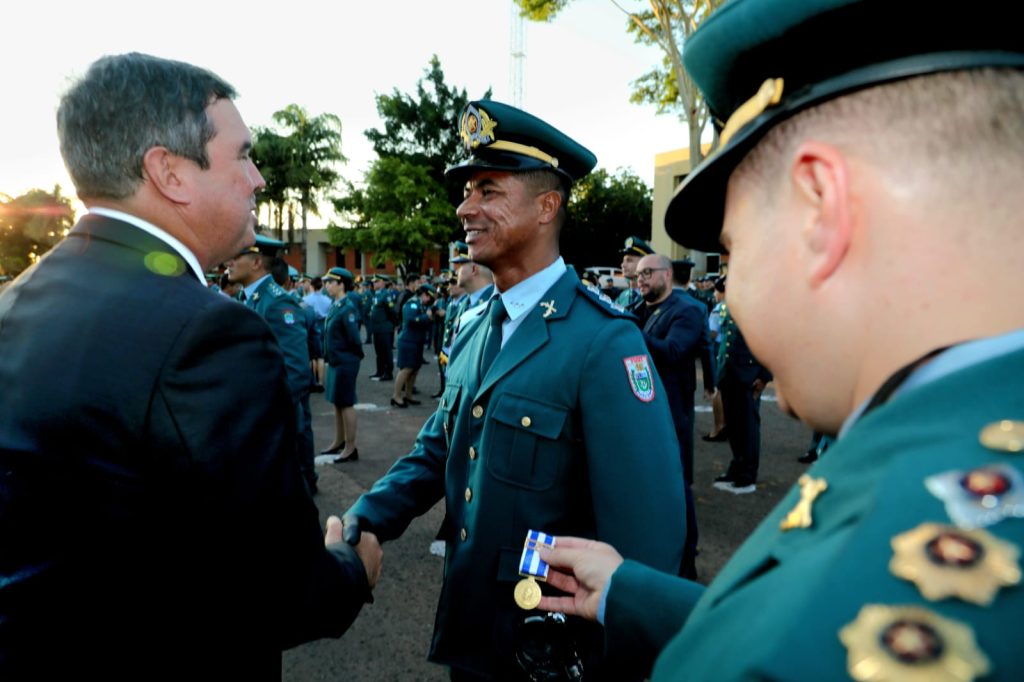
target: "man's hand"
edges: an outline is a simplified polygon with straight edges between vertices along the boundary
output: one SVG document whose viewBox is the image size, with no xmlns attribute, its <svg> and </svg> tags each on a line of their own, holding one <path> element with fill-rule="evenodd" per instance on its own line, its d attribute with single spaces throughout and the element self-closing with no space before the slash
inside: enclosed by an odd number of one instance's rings
<svg viewBox="0 0 1024 682">
<path fill-rule="evenodd" d="M 369 588 L 374 588 L 380 576 L 382 561 L 382 548 L 376 536 L 370 532 L 359 532 L 357 516 L 346 516 L 344 526 L 341 519 L 335 516 L 330 516 L 327 521 L 327 526 L 325 536 L 325 545 L 335 544 L 343 541 L 353 546 L 363 564 L 366 571 Z"/>
<path fill-rule="evenodd" d="M 540 547 L 540 557 L 551 566 L 547 582 L 554 587 L 571 595 L 565 597 L 543 596 L 538 609 L 560 612 L 596 621 L 600 601 L 613 573 L 624 562 L 622 557 L 610 544 L 574 537 L 557 537 L 556 547 L 552 549 Z"/>
</svg>

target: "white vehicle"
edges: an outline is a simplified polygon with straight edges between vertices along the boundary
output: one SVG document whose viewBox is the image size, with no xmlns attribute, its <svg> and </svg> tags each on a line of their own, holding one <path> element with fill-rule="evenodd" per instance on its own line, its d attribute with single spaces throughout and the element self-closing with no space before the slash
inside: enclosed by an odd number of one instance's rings
<svg viewBox="0 0 1024 682">
<path fill-rule="evenodd" d="M 597 274 L 600 287 L 605 288 L 609 277 L 612 279 L 612 286 L 621 289 L 628 288 L 628 282 L 619 267 L 607 267 L 591 266 L 584 270 L 590 272 Z"/>
</svg>

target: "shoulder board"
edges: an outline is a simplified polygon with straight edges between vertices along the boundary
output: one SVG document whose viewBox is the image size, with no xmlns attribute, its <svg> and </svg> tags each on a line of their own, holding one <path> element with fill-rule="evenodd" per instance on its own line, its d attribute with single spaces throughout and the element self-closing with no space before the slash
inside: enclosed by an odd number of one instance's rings
<svg viewBox="0 0 1024 682">
<path fill-rule="evenodd" d="M 614 302 L 606 295 L 589 288 L 581 282 L 577 286 L 580 293 L 579 298 L 583 298 L 591 303 L 606 314 L 613 317 L 620 317 L 630 319 L 636 319 L 633 314 Z"/>
<path fill-rule="evenodd" d="M 288 296 L 287 292 L 275 282 L 270 281 L 268 286 L 265 292 L 275 297 Z"/>
</svg>

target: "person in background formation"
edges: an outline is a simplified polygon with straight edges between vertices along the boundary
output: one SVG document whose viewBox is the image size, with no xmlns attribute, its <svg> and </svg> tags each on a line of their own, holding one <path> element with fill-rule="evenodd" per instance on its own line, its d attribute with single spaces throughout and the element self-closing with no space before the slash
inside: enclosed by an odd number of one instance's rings
<svg viewBox="0 0 1024 682">
<path fill-rule="evenodd" d="M 304 315 L 297 302 L 271 277 L 271 267 L 284 243 L 257 234 L 255 244 L 224 263 L 230 279 L 244 285 L 241 295 L 244 305 L 254 310 L 266 320 L 278 341 L 285 359 L 286 375 L 294 407 L 298 429 L 296 436 L 296 450 L 305 479 L 311 490 L 316 490 L 316 477 L 312 456 L 311 417 L 309 401 L 310 389 L 308 339 Z"/>
<path fill-rule="evenodd" d="M 304 296 L 303 300 L 314 309 L 321 320 L 325 318 L 328 310 L 331 304 L 331 299 L 323 292 L 323 280 L 319 277 L 314 277 L 310 282 L 312 292 Z"/>
<path fill-rule="evenodd" d="M 321 454 L 336 454 L 335 463 L 354 461 L 358 460 L 357 436 L 356 385 L 360 362 L 364 355 L 358 324 L 358 313 L 349 293 L 355 290 L 354 276 L 347 269 L 334 267 L 323 276 L 324 286 L 333 303 L 324 322 L 324 354 L 328 366 L 325 399 L 334 406 L 335 420 L 335 433 L 333 441 Z"/>
<path fill-rule="evenodd" d="M 255 195 L 265 184 L 249 156 L 251 136 L 233 103 L 234 88 L 211 72 L 185 63 L 134 53 L 100 58 L 63 95 L 56 115 L 61 152 L 86 212 L 64 240 L 0 293 L 0 433 L 0 632 L 0 676 L 3 680 L 189 678 L 269 679 L 280 676 L 282 650 L 316 638 L 342 635 L 369 597 L 379 569 L 380 548 L 368 532 L 353 552 L 333 516 L 323 534 L 295 455 L 295 414 L 280 346 L 266 321 L 253 311 L 208 291 L 202 274 L 247 249 L 254 241 Z M 26 358 L 54 359 L 53 363 L 26 362 Z"/>
<path fill-rule="evenodd" d="M 393 377 L 394 356 L 393 351 L 395 325 L 398 321 L 397 296 L 389 286 L 390 280 L 387 275 L 378 274 L 374 276 L 373 284 L 374 288 L 373 303 L 370 310 L 369 320 L 376 358 L 376 371 L 370 378 L 375 381 L 391 381 Z"/>
<path fill-rule="evenodd" d="M 404 307 L 402 317 L 404 321 L 398 340 L 398 361 L 399 373 L 396 379 L 391 404 L 396 407 L 402 408 L 422 404 L 412 397 L 416 377 L 423 360 L 422 356 L 425 340 L 431 331 L 433 314 L 432 302 L 437 292 L 430 284 L 423 284 L 418 289 L 415 296 L 408 299 Z"/>
<path fill-rule="evenodd" d="M 471 259 L 493 271 L 495 289 L 484 313 L 462 321 L 456 333 L 445 393 L 411 450 L 345 514 L 346 527 L 370 529 L 389 541 L 401 534 L 412 520 L 444 497 L 450 535 L 430 659 L 448 666 L 453 680 L 567 679 L 568 671 L 586 670 L 587 679 L 629 680 L 641 676 L 601 658 L 603 631 L 579 620 L 527 610 L 535 603 L 520 601 L 542 587 L 522 582 L 520 560 L 528 531 L 573 532 L 620 543 L 631 557 L 675 572 L 679 567 L 685 535 L 682 477 L 677 444 L 664 390 L 632 317 L 603 302 L 585 287 L 559 256 L 558 242 L 572 181 L 588 173 L 597 162 L 591 153 L 556 129 L 525 112 L 495 101 L 470 102 L 462 113 L 460 131 L 471 157 L 446 175 L 465 189 L 457 214 L 465 230 Z M 634 435 L 638 432 L 646 435 L 641 447 Z"/>
<path fill-rule="evenodd" d="M 947 20 L 955 2 L 917 2 L 737 0 L 720 8 L 688 39 L 684 61 L 716 119 L 725 121 L 720 148 L 686 178 L 667 209 L 666 226 L 670 237 L 700 251 L 730 251 L 728 304 L 755 352 L 774 372 L 781 407 L 801 417 L 810 428 L 839 437 L 743 545 L 707 589 L 618 559 L 606 549 L 560 537 L 551 562 L 571 564 L 579 589 L 552 576 L 576 595 L 557 606 L 590 608 L 604 598 L 607 641 L 649 661 L 664 646 L 651 679 L 921 680 L 1019 680 L 1024 656 L 1015 628 L 1024 609 L 1020 549 L 1024 544 L 1024 519 L 1020 518 L 1024 436 L 1024 306 L 1024 164 L 1024 44 L 1013 4 L 997 4 Z M 879 290 L 878 282 L 901 282 L 897 290 Z"/>
<path fill-rule="evenodd" d="M 639 291 L 637 281 L 637 265 L 642 257 L 655 253 L 653 249 L 645 240 L 635 236 L 626 238 L 623 249 L 619 251 L 622 256 L 621 269 L 627 281 L 627 288 L 620 293 L 614 302 L 628 311 L 635 312 L 643 305 L 643 298 Z"/>
<path fill-rule="evenodd" d="M 708 324 L 712 348 L 717 358 L 723 354 L 724 338 L 721 333 L 722 329 L 722 322 L 725 315 L 725 277 L 720 277 L 715 279 L 713 287 L 715 301 L 715 305 L 709 316 Z M 724 410 L 722 403 L 721 392 L 716 390 L 712 402 L 714 425 L 710 432 L 701 437 L 704 442 L 725 442 L 728 438 Z"/>
<path fill-rule="evenodd" d="M 445 356 L 445 366 L 450 365 L 455 339 L 461 326 L 483 312 L 483 308 L 494 292 L 493 275 L 488 267 L 472 261 L 469 256 L 469 247 L 463 242 L 455 242 L 456 255 L 451 260 L 452 265 L 456 265 L 456 286 L 463 291 L 464 295 L 450 315 L 452 322 L 442 351 Z"/>
<path fill-rule="evenodd" d="M 363 312 L 366 304 L 363 299 L 363 295 L 360 291 L 359 283 L 360 278 L 354 275 L 352 290 L 346 296 L 350 301 L 355 309 L 357 317 L 357 327 L 361 330 L 367 320 L 364 317 Z M 359 336 L 362 341 L 362 331 Z"/>
<path fill-rule="evenodd" d="M 242 285 L 240 283 L 231 281 L 229 275 L 225 272 L 220 277 L 220 293 L 233 300 L 237 300 L 242 289 Z"/>
</svg>

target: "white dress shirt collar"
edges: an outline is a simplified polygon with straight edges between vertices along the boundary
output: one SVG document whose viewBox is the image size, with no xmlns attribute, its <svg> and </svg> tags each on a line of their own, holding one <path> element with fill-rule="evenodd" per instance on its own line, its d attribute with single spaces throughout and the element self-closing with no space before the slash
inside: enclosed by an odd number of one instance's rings
<svg viewBox="0 0 1024 682">
<path fill-rule="evenodd" d="M 89 207 L 88 213 L 103 216 L 128 223 L 159 239 L 168 245 L 184 259 L 189 265 L 201 283 L 206 286 L 205 276 L 196 256 L 182 243 L 167 232 L 147 221 L 127 213 L 105 207 Z"/>
</svg>

